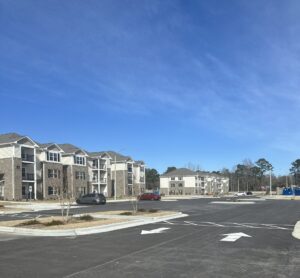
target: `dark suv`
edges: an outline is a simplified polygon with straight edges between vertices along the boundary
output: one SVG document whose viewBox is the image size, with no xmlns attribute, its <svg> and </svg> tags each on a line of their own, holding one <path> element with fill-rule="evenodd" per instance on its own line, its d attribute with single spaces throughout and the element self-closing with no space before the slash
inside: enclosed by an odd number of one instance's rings
<svg viewBox="0 0 300 278">
<path fill-rule="evenodd" d="M 106 204 L 106 199 L 104 195 L 100 193 L 90 193 L 92 194 L 87 194 L 79 197 L 76 201 L 77 204 Z"/>
</svg>

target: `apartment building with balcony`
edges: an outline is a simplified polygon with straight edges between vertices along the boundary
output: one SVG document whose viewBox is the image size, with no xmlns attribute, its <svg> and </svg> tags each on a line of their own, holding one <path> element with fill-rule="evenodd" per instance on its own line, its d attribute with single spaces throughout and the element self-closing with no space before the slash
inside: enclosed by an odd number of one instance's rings
<svg viewBox="0 0 300 278">
<path fill-rule="evenodd" d="M 68 192 L 72 197 L 93 192 L 98 192 L 102 193 L 108 197 L 116 196 L 120 197 L 141 194 L 145 189 L 145 165 L 143 161 L 135 161 L 129 157 L 112 151 L 102 152 L 88 152 L 71 144 L 44 143 L 39 143 L 26 136 L 20 135 L 16 133 L 0 134 L 0 199 L 10 200 L 35 199 L 44 199 L 57 198 L 57 194 L 64 192 Z"/>
<path fill-rule="evenodd" d="M 9 133 L 0 135 L 0 192 L 0 199 L 18 200 L 30 198 L 35 199 L 37 198 L 37 168 L 36 153 L 38 146 L 32 139 L 27 136 L 20 135 L 16 133 Z"/>
<path fill-rule="evenodd" d="M 133 164 L 133 195 L 137 195 L 142 193 L 144 192 L 146 188 L 146 184 L 145 163 L 142 161 L 135 161 Z"/>
<path fill-rule="evenodd" d="M 143 162 L 135 161 L 132 158 L 113 151 L 106 151 L 110 158 L 111 176 L 111 196 L 115 196 L 115 187 L 116 189 L 116 195 L 117 197 L 137 195 L 145 191 L 145 165 Z M 143 182 L 140 181 L 142 177 Z"/>
<path fill-rule="evenodd" d="M 88 153 L 89 157 L 88 163 L 89 169 L 89 174 L 91 186 L 91 192 L 95 192 L 104 194 L 105 196 L 110 197 L 112 193 L 111 182 L 111 170 L 110 161 L 111 157 L 105 152 L 90 152 Z"/>
<path fill-rule="evenodd" d="M 193 194 L 200 195 L 223 194 L 228 193 L 229 189 L 229 179 L 226 177 L 216 173 L 212 173 L 200 171 L 193 171 L 189 169 L 184 168 L 180 168 L 167 173 L 160 176 L 160 193 L 168 195 L 189 195 Z"/>
<path fill-rule="evenodd" d="M 62 149 L 61 160 L 63 167 L 63 182 L 64 186 L 68 191 L 69 194 L 73 197 L 77 197 L 82 194 L 86 194 L 90 192 L 90 182 L 89 177 L 88 156 L 87 152 L 80 148 L 71 144 L 58 144 L 58 147 Z"/>
<path fill-rule="evenodd" d="M 48 143 L 44 144 L 38 144 L 39 146 L 36 153 L 37 167 L 37 199 L 45 199 L 56 198 L 57 194 L 61 193 L 66 189 L 65 185 L 64 187 L 63 174 L 64 176 L 62 159 L 63 151 L 57 144 L 53 143 Z"/>
</svg>

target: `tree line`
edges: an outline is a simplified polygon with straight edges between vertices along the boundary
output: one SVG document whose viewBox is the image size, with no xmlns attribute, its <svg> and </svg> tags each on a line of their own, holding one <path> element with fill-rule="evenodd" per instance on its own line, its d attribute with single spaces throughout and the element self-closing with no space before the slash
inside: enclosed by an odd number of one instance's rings
<svg viewBox="0 0 300 278">
<path fill-rule="evenodd" d="M 236 165 L 230 171 L 227 167 L 219 171 L 214 171 L 212 173 L 221 174 L 229 178 L 229 186 L 230 191 L 255 191 L 266 190 L 269 188 L 270 180 L 270 174 L 271 176 L 272 186 L 272 190 L 275 190 L 276 187 L 281 187 L 295 185 L 300 185 L 300 159 L 297 159 L 291 163 L 291 167 L 289 170 L 289 175 L 276 176 L 273 172 L 274 168 L 272 164 L 265 158 L 261 158 L 254 162 L 249 159 L 245 159 L 243 162 Z M 153 169 L 146 169 L 146 179 L 147 189 L 158 189 L 159 187 L 160 175 L 156 169 L 152 168 Z M 168 167 L 164 174 L 176 169 L 176 167 L 172 166 Z M 192 170 L 195 170 L 195 166 L 190 163 L 191 167 L 187 166 Z"/>
</svg>

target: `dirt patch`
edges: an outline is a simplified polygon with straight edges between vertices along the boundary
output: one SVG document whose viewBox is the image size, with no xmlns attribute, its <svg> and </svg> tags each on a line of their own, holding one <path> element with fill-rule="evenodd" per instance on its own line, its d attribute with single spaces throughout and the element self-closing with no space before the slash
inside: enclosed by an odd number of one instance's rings
<svg viewBox="0 0 300 278">
<path fill-rule="evenodd" d="M 37 219 L 40 223 L 38 224 L 22 226 L 22 228 L 39 229 L 51 230 L 62 229 L 69 229 L 80 228 L 91 227 L 110 224 L 117 223 L 127 222 L 129 220 L 123 219 L 109 219 L 105 218 L 89 220 L 90 221 L 81 220 L 78 218 L 73 217 L 68 223 L 61 225 L 46 226 L 42 223 L 48 223 L 52 221 L 63 221 L 62 217 L 46 217 L 44 218 L 37 218 Z M 23 223 L 29 220 L 14 220 L 12 221 L 2 221 L 0 222 L 0 226 L 13 227 L 21 227 L 22 223 Z"/>
<path fill-rule="evenodd" d="M 173 215 L 178 212 L 174 211 L 159 211 L 159 210 L 155 212 L 143 211 L 139 211 L 135 214 L 128 214 L 132 212 L 133 211 L 129 211 L 121 210 L 119 211 L 109 211 L 93 213 L 92 215 L 106 215 L 121 216 L 119 217 L 126 216 L 136 216 L 153 217 L 157 217 L 162 216 Z"/>
</svg>

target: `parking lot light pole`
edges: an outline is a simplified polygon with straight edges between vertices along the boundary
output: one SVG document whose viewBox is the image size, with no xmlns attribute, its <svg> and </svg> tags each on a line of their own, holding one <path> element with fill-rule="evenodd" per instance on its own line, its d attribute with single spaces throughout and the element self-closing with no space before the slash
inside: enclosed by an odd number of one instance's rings
<svg viewBox="0 0 300 278">
<path fill-rule="evenodd" d="M 115 169 L 114 176 L 114 200 L 116 200 L 116 154 L 115 156 L 115 160 L 114 171 Z"/>
<path fill-rule="evenodd" d="M 270 197 L 272 194 L 272 169 L 270 169 Z"/>
</svg>

